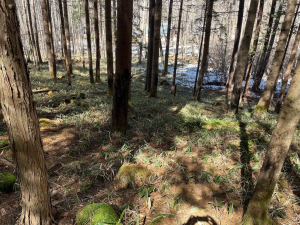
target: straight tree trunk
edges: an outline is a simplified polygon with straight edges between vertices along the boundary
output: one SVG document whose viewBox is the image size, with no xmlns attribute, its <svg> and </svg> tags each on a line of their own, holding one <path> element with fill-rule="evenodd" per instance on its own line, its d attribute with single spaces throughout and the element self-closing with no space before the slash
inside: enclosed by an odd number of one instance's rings
<svg viewBox="0 0 300 225">
<path fill-rule="evenodd" d="M 265 39 L 263 51 L 263 54 L 260 61 L 258 70 L 255 76 L 254 82 L 251 90 L 257 92 L 259 89 L 260 84 L 264 73 L 268 64 L 268 62 L 275 39 L 276 34 L 278 26 L 279 26 L 280 16 L 277 15 L 276 19 L 274 23 L 273 32 L 272 27 L 276 5 L 276 0 L 273 0 L 272 3 L 269 19 L 268 25 L 268 29 L 266 34 Z M 282 1 L 279 6 L 278 12 L 280 15 L 283 5 L 283 1 Z M 272 34 L 271 36 L 271 30 Z"/>
<path fill-rule="evenodd" d="M 51 30 L 50 32 L 51 24 L 49 18 L 50 18 L 49 13 L 48 5 L 46 2 L 46 0 L 41 0 L 41 4 L 43 17 L 43 23 L 44 27 L 45 39 L 48 55 L 49 73 L 52 78 L 54 78 L 54 82 L 57 83 L 56 72 L 56 63 L 53 45 L 53 40 L 51 37 Z"/>
<path fill-rule="evenodd" d="M 242 39 L 240 49 L 238 53 L 237 63 L 236 68 L 234 75 L 234 86 L 233 91 L 231 97 L 231 110 L 235 110 L 235 113 L 238 113 L 238 109 L 239 103 L 242 87 L 243 78 L 246 65 L 247 65 L 248 54 L 250 47 L 252 35 L 253 30 L 256 16 L 257 8 L 259 1 L 260 0 L 251 0 L 248 15 L 247 21 L 246 23 L 244 35 Z"/>
<path fill-rule="evenodd" d="M 149 0 L 149 16 L 148 35 L 148 44 L 147 63 L 147 69 L 146 76 L 145 91 L 146 89 L 149 93 L 150 92 L 151 86 L 152 65 L 153 55 L 153 48 L 154 30 L 154 18 L 155 12 L 154 14 L 155 4 L 155 0 Z"/>
<path fill-rule="evenodd" d="M 15 1 L 11 0 L 0 0 L 0 59 L 1 63 L 0 68 L 0 100 L 4 119 L 7 125 L 10 141 L 10 145 L 13 155 L 19 182 L 21 187 L 21 201 L 22 211 L 17 225 L 52 225 L 52 211 L 50 199 L 49 187 L 47 179 L 47 172 L 41 136 L 39 128 L 39 123 L 35 106 L 34 104 L 32 92 L 21 43 L 19 22 L 17 21 L 17 17 Z"/>
<path fill-rule="evenodd" d="M 36 17 L 37 17 L 36 11 L 35 0 L 32 0 L 33 8 L 34 16 L 35 32 L 36 30 L 35 37 L 36 42 L 37 54 L 39 63 L 40 63 L 44 62 L 42 60 L 40 48 L 39 41 L 39 36 L 38 32 L 37 21 Z"/>
<path fill-rule="evenodd" d="M 114 34 L 114 43 L 116 46 L 116 42 L 117 38 L 116 39 L 117 33 L 116 35 L 117 27 L 117 17 L 116 13 L 117 15 L 116 0 L 113 0 L 113 22 L 114 32 L 113 30 Z"/>
<path fill-rule="evenodd" d="M 96 47 L 96 82 L 100 82 L 101 81 L 100 76 L 100 60 L 101 56 L 100 47 L 99 30 L 99 26 L 98 11 L 98 0 L 94 0 L 94 23 Z"/>
<path fill-rule="evenodd" d="M 165 61 L 165 68 L 164 75 L 167 75 L 168 73 L 168 68 L 169 54 L 170 40 L 171 26 L 172 16 L 173 0 L 170 0 L 169 7 L 168 23 L 167 34 L 166 44 Z"/>
<path fill-rule="evenodd" d="M 228 78 L 226 84 L 226 91 L 228 97 L 228 93 L 231 92 L 231 88 L 234 77 L 234 70 L 237 59 L 239 45 L 242 27 L 243 18 L 244 10 L 244 5 L 245 1 L 244 0 L 240 0 L 239 7 L 238 18 L 237 23 L 237 27 L 235 35 L 234 45 L 233 50 L 231 61 Z"/>
<path fill-rule="evenodd" d="M 93 84 L 94 84 L 93 70 L 92 59 L 91 39 L 90 25 L 89 10 L 89 0 L 85 0 L 85 9 L 86 29 L 87 43 L 88 53 L 89 69 L 90 83 Z"/>
<path fill-rule="evenodd" d="M 288 38 L 289 32 L 291 28 L 291 24 L 293 19 L 296 6 L 297 0 L 289 0 L 286 11 L 286 15 L 284 20 L 279 38 L 278 44 L 276 50 L 271 69 L 266 85 L 259 101 L 255 109 L 255 111 L 268 111 L 269 105 L 271 100 L 270 99 L 272 95 L 272 91 L 276 85 L 276 81 L 277 81 L 280 74 L 280 71 L 283 58 L 284 57 L 285 47 Z"/>
<path fill-rule="evenodd" d="M 131 79 L 131 63 L 132 41 L 132 31 L 133 9 L 133 0 L 118 0 L 117 5 L 117 40 L 123 40 L 117 42 L 116 51 L 116 73 L 114 87 L 113 105 L 112 116 L 112 131 L 117 132 L 126 133 L 127 127 L 128 104 L 129 98 L 129 87 Z"/>
<path fill-rule="evenodd" d="M 248 61 L 248 63 L 246 75 L 246 82 L 243 95 L 245 98 L 248 94 L 249 86 L 252 73 L 254 58 L 256 53 L 260 31 L 262 19 L 263 13 L 264 4 L 264 0 L 260 0 L 259 8 L 258 10 L 258 14 L 255 31 L 254 34 L 254 40 L 252 46 L 253 49 Z"/>
<path fill-rule="evenodd" d="M 64 18 L 62 6 L 62 0 L 58 0 L 59 11 L 61 22 L 61 32 L 63 47 L 65 56 L 66 70 L 67 70 L 68 84 L 69 88 L 71 85 L 71 74 L 69 56 L 67 46 L 67 41 L 66 39 Z"/>
<path fill-rule="evenodd" d="M 159 53 L 160 33 L 161 22 L 162 4 L 162 0 L 156 0 L 155 5 L 154 27 L 154 33 L 153 48 L 153 52 L 152 67 L 151 82 L 150 97 L 157 97 L 157 93 L 158 75 L 158 69 Z"/>
<path fill-rule="evenodd" d="M 70 37 L 69 20 L 68 11 L 67 0 L 63 0 L 64 20 L 64 24 L 66 37 L 67 45 L 67 50 L 69 61 L 70 72 L 71 76 L 73 74 L 72 65 L 72 57 L 71 50 Z M 73 50 L 74 52 L 74 47 Z"/>
<path fill-rule="evenodd" d="M 176 95 L 176 82 L 175 84 L 176 78 L 177 67 L 178 53 L 180 37 L 181 26 L 182 12 L 183 4 L 183 0 L 180 0 L 180 1 L 179 17 L 178 24 L 177 37 L 176 48 L 175 59 L 174 66 L 173 77 L 172 81 L 171 94 Z"/>
<path fill-rule="evenodd" d="M 199 76 L 197 83 L 196 90 L 196 100 L 199 101 L 201 100 L 201 91 L 203 83 L 204 74 L 207 67 L 208 58 L 209 54 L 209 47 L 211 28 L 212 17 L 213 5 L 214 1 L 212 0 L 207 0 L 207 18 L 205 32 L 204 47 L 203 51 L 203 55 L 201 64 L 201 68 Z"/>
<path fill-rule="evenodd" d="M 283 80 L 281 89 L 276 105 L 275 110 L 278 114 L 280 111 L 280 110 L 283 100 L 284 94 L 285 94 L 288 82 L 288 81 L 291 77 L 293 67 L 296 55 L 300 40 L 300 26 L 299 26 L 292 50 L 287 68 L 284 75 L 284 80 Z"/>
<path fill-rule="evenodd" d="M 268 210 L 274 189 L 279 179 L 282 167 L 289 149 L 297 126 L 300 118 L 300 100 L 299 96 L 300 88 L 300 63 L 298 59 L 296 70 L 287 95 L 286 101 L 279 116 L 277 125 L 272 134 L 271 138 L 261 171 L 255 188 L 253 196 L 249 203 L 243 222 L 244 225 L 250 225 L 261 224 L 268 225 L 275 224 L 268 218 Z"/>
<path fill-rule="evenodd" d="M 112 96 L 113 94 L 114 79 L 113 68 L 113 57 L 112 38 L 112 34 L 111 7 L 111 0 L 105 0 L 105 18 L 106 38 L 106 44 L 107 62 L 107 66 L 108 86 L 108 95 Z"/>
</svg>

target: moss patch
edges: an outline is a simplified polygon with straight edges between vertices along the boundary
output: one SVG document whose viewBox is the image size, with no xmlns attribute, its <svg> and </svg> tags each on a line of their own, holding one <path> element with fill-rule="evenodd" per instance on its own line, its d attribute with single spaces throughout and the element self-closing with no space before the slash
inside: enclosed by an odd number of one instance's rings
<svg viewBox="0 0 300 225">
<path fill-rule="evenodd" d="M 13 191 L 13 187 L 16 181 L 16 177 L 13 174 L 9 173 L 0 173 L 0 191 L 5 193 L 9 193 Z"/>
<path fill-rule="evenodd" d="M 0 148 L 3 148 L 9 146 L 9 140 L 1 140 L 0 143 Z"/>
<path fill-rule="evenodd" d="M 150 176 L 152 174 L 147 169 L 142 166 L 133 164 L 124 164 L 119 170 L 119 171 L 117 175 L 117 179 L 125 186 L 127 186 L 131 184 L 135 184 L 139 182 L 142 182 Z"/>
<path fill-rule="evenodd" d="M 41 127 L 45 128 L 50 127 L 55 127 L 55 125 L 54 121 L 51 120 L 46 118 L 41 118 L 40 120 L 39 118 L 40 126 Z"/>
</svg>

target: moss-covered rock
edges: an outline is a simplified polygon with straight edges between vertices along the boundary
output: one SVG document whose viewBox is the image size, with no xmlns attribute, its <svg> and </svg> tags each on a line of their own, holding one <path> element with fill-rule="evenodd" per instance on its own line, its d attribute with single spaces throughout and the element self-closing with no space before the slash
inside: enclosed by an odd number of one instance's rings
<svg viewBox="0 0 300 225">
<path fill-rule="evenodd" d="M 148 178 L 152 174 L 147 169 L 142 166 L 133 164 L 125 164 L 121 166 L 116 177 L 117 177 L 118 181 L 119 181 L 125 186 L 132 185 L 130 184 L 135 184 L 138 182 L 142 182 Z"/>
<path fill-rule="evenodd" d="M 85 99 L 86 98 L 86 94 L 84 93 L 79 92 L 77 95 L 77 98 L 80 99 Z"/>
<path fill-rule="evenodd" d="M 46 118 L 41 118 L 39 119 L 40 125 L 40 127 L 44 127 L 42 128 L 49 127 L 55 127 L 55 125 L 54 121 L 51 120 Z"/>
<path fill-rule="evenodd" d="M 111 206 L 105 203 L 95 203 L 88 205 L 78 212 L 76 216 L 76 220 L 78 225 L 82 225 L 89 224 L 93 225 L 104 224 L 110 224 L 117 225 L 118 223 L 119 217 Z"/>
<path fill-rule="evenodd" d="M 16 177 L 12 174 L 11 173 L 7 173 L 3 172 L 5 173 L 0 173 L 0 191 L 5 193 L 9 193 L 13 191 L 13 188 L 16 181 Z"/>
<path fill-rule="evenodd" d="M 0 148 L 3 148 L 9 146 L 9 140 L 1 140 L 0 143 Z"/>
<path fill-rule="evenodd" d="M 80 106 L 86 108 L 90 107 L 89 106 L 89 104 L 84 102 L 72 99 L 71 102 L 73 105 Z"/>
</svg>

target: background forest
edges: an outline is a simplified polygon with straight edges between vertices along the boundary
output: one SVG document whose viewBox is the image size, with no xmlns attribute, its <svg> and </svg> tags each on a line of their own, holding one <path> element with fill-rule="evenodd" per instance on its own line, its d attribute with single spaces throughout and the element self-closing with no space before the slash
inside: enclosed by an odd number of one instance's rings
<svg viewBox="0 0 300 225">
<path fill-rule="evenodd" d="M 235 225 L 300 224 L 300 82 L 299 43 L 300 39 L 299 0 L 72 0 L 0 0 L 0 224 L 44 225 L 57 224 L 63 225 L 138 224 Z"/>
</svg>

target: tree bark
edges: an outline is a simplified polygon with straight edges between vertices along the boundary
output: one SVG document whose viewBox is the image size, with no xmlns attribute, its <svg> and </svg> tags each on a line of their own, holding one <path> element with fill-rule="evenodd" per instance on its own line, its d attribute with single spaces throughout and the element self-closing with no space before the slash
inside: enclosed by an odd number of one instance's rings
<svg viewBox="0 0 300 225">
<path fill-rule="evenodd" d="M 226 92 L 227 94 L 232 91 L 231 90 L 232 82 L 234 78 L 234 69 L 237 58 L 240 39 L 242 26 L 244 9 L 244 0 L 240 0 L 239 7 L 238 18 L 237 23 L 237 27 L 235 35 L 234 45 L 233 50 L 230 67 L 228 78 L 226 84 Z"/>
<path fill-rule="evenodd" d="M 93 84 L 94 84 L 93 70 L 92 59 L 91 41 L 90 23 L 89 12 L 89 0 L 85 0 L 85 10 L 86 28 L 87 44 L 88 52 L 89 70 L 90 83 Z"/>
<path fill-rule="evenodd" d="M 300 100 L 299 96 L 300 88 L 300 62 L 298 61 L 294 77 L 288 92 L 286 101 L 279 116 L 277 125 L 272 134 L 267 153 L 265 157 L 263 165 L 260 172 L 253 196 L 249 203 L 243 222 L 244 225 L 266 224 L 275 224 L 268 218 L 268 208 L 277 182 L 278 182 L 282 167 L 289 149 L 297 126 L 300 118 Z"/>
<path fill-rule="evenodd" d="M 168 23 L 167 34 L 166 46 L 165 59 L 165 68 L 164 75 L 167 75 L 168 73 L 168 68 L 169 54 L 170 40 L 171 26 L 172 16 L 173 0 L 170 0 L 169 7 Z"/>
<path fill-rule="evenodd" d="M 69 61 L 70 72 L 71 76 L 73 74 L 72 65 L 72 57 L 71 50 L 70 37 L 69 20 L 68 11 L 67 0 L 63 0 L 64 19 L 64 24 L 66 37 L 67 45 L 67 50 Z M 73 50 L 74 52 L 74 47 Z"/>
<path fill-rule="evenodd" d="M 3 116 L 8 128 L 11 146 L 21 188 L 21 201 L 22 211 L 19 220 L 16 224 L 25 225 L 52 225 L 52 213 L 46 167 L 42 141 L 39 128 L 38 118 L 33 99 L 30 82 L 22 49 L 19 24 L 17 18 L 15 1 L 11 0 L 0 0 L 0 59 L 1 63 L 0 68 L 0 98 Z"/>
<path fill-rule="evenodd" d="M 255 109 L 255 111 L 259 112 L 262 111 L 268 111 L 270 102 L 271 101 L 270 99 L 272 95 L 272 91 L 276 85 L 276 81 L 277 81 L 280 74 L 280 71 L 283 58 L 284 57 L 285 47 L 288 38 L 289 32 L 291 28 L 291 24 L 293 19 L 297 1 L 295 0 L 289 0 L 286 11 L 286 15 L 284 20 L 279 38 L 278 44 L 276 49 L 270 73 L 265 87 L 261 97 Z"/>
<path fill-rule="evenodd" d="M 100 76 L 100 61 L 101 57 L 100 46 L 99 31 L 99 27 L 98 10 L 98 0 L 94 0 L 94 22 L 95 32 L 96 50 L 96 82 L 100 82 L 101 81 Z"/>
<path fill-rule="evenodd" d="M 251 0 L 249 9 L 248 16 L 245 28 L 244 36 L 243 36 L 238 54 L 236 69 L 234 75 L 234 86 L 231 98 L 231 110 L 235 110 L 236 113 L 238 113 L 238 109 L 239 103 L 242 87 L 244 72 L 247 62 L 248 57 L 248 53 L 250 48 L 251 41 L 256 15 L 258 3 L 260 1 L 256 0 Z"/>
<path fill-rule="evenodd" d="M 178 25 L 177 33 L 176 48 L 175 57 L 174 68 L 172 81 L 171 94 L 173 94 L 175 97 L 176 93 L 176 82 L 175 84 L 176 78 L 177 66 L 178 54 L 179 46 L 180 36 L 181 26 L 182 12 L 183 4 L 183 0 L 180 0 L 180 2 L 179 16 Z"/>
<path fill-rule="evenodd" d="M 113 69 L 113 58 L 112 39 L 112 34 L 111 7 L 111 0 L 105 0 L 105 18 L 106 38 L 106 44 L 107 62 L 107 66 L 108 86 L 108 95 L 113 95 L 114 78 Z"/>
<path fill-rule="evenodd" d="M 112 116 L 112 128 L 114 132 L 126 133 L 127 127 L 128 102 L 129 94 L 129 87 L 131 79 L 131 68 L 132 34 L 133 5 L 133 0 L 117 0 L 117 40 L 123 40 L 117 42 L 116 51 L 116 73 L 114 87 L 113 105 Z"/>
<path fill-rule="evenodd" d="M 156 0 L 155 5 L 154 27 L 154 33 L 153 48 L 153 52 L 152 67 L 151 82 L 150 97 L 157 97 L 157 93 L 158 75 L 158 70 L 159 52 L 160 34 L 161 20 L 162 4 L 162 0 Z"/>
<path fill-rule="evenodd" d="M 37 51 L 37 52 L 39 63 L 40 63 L 44 62 L 42 60 L 40 48 L 39 41 L 39 37 L 37 23 L 37 18 L 36 18 L 37 16 L 36 11 L 35 0 L 32 0 L 33 8 L 34 12 L 34 16 L 35 32 L 36 30 L 35 36 Z"/>
<path fill-rule="evenodd" d="M 201 100 L 201 91 L 203 83 L 204 74 L 207 67 L 208 58 L 209 54 L 209 47 L 211 28 L 212 16 L 213 6 L 214 0 L 207 0 L 207 18 L 205 32 L 204 46 L 203 51 L 203 55 L 201 64 L 201 68 L 199 76 L 197 83 L 196 90 L 196 100 L 199 101 Z"/>
</svg>

